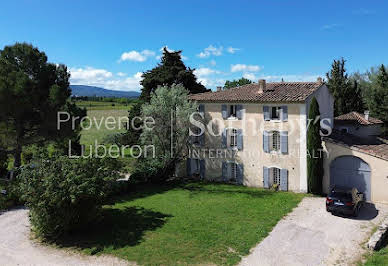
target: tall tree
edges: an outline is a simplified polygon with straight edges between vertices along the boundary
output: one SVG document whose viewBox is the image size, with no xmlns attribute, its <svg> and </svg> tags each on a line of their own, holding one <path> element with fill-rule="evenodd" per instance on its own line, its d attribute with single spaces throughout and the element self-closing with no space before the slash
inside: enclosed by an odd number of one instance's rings
<svg viewBox="0 0 388 266">
<path fill-rule="evenodd" d="M 247 84 L 251 84 L 252 82 L 252 81 L 243 77 L 244 78 L 237 79 L 239 80 L 234 80 L 230 81 L 228 80 L 225 82 L 224 89 L 226 89 L 242 86 Z"/>
<path fill-rule="evenodd" d="M 381 65 L 376 75 L 372 80 L 370 94 L 368 98 L 368 107 L 371 112 L 371 115 L 384 121 L 388 123 L 388 75 L 385 66 Z"/>
<path fill-rule="evenodd" d="M 188 91 L 181 85 L 174 85 L 170 87 L 167 86 L 159 87 L 151 97 L 150 103 L 143 104 L 141 112 L 143 117 L 153 117 L 155 121 L 153 128 L 144 129 L 140 138 L 143 145 L 153 145 L 155 149 L 155 157 L 142 158 L 147 165 L 157 165 L 158 171 L 154 174 L 158 181 L 162 181 L 168 178 L 174 173 L 177 164 L 184 159 L 184 150 L 187 146 L 187 141 L 189 137 L 189 128 L 191 124 L 189 119 L 191 114 L 197 111 L 197 105 L 193 102 L 188 100 Z"/>
<path fill-rule="evenodd" d="M 308 113 L 309 125 L 307 133 L 307 152 L 308 150 L 307 159 L 307 166 L 308 188 L 308 193 L 321 194 L 322 192 L 322 186 L 323 170 L 322 144 L 320 132 L 320 118 L 319 105 L 315 97 L 314 97 L 311 102 Z"/>
<path fill-rule="evenodd" d="M 330 72 L 326 74 L 328 80 L 327 85 L 333 96 L 335 100 L 334 105 L 334 115 L 336 116 L 344 114 L 353 111 L 362 111 L 363 107 L 362 95 L 357 83 L 352 83 L 349 79 L 348 75 L 345 68 L 345 60 L 342 58 L 338 60 L 334 60 Z"/>
<path fill-rule="evenodd" d="M 143 104 L 149 102 L 153 94 L 159 86 L 170 86 L 179 84 L 185 87 L 190 94 L 200 93 L 210 91 L 203 86 L 197 79 L 193 72 L 195 70 L 185 66 L 181 58 L 181 51 L 169 52 L 165 47 L 163 50 L 163 55 L 159 64 L 152 69 L 143 73 L 141 84 L 143 87 L 141 93 L 140 100 L 132 108 L 129 112 L 129 118 L 130 124 L 127 132 L 123 134 L 122 141 L 123 143 L 131 145 L 137 144 L 142 131 L 139 127 L 140 120 L 135 118 L 141 116 L 141 109 Z M 133 121 L 135 127 L 132 128 L 131 121 Z"/>
<path fill-rule="evenodd" d="M 5 46 L 3 50 L 0 50 L 0 136 L 8 136 L 5 140 L 6 152 L 14 154 L 14 166 L 17 167 L 21 165 L 21 155 L 23 147 L 31 144 L 40 144 L 50 140 L 58 140 L 66 135 L 67 130 L 57 130 L 57 112 L 63 109 L 71 92 L 69 88 L 69 79 L 70 75 L 65 65 L 59 65 L 48 63 L 46 54 L 29 44 L 23 43 L 16 43 L 15 45 L 9 46 Z"/>
<path fill-rule="evenodd" d="M 188 67 L 186 67 L 181 58 L 181 51 L 177 51 L 169 52 L 166 47 L 163 50 L 163 55 L 159 64 L 154 68 L 150 70 L 143 73 L 142 78 L 141 85 L 143 86 L 141 94 L 141 98 L 147 102 L 149 101 L 152 92 L 156 90 L 158 86 L 170 86 L 174 84 L 180 84 L 184 86 L 191 94 L 199 93 L 208 91 L 197 79 L 193 72 L 195 70 Z"/>
</svg>

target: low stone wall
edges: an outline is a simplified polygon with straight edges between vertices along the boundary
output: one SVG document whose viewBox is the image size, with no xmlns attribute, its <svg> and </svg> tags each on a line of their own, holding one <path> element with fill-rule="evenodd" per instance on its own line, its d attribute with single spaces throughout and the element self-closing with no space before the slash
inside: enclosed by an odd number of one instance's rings
<svg viewBox="0 0 388 266">
<path fill-rule="evenodd" d="M 387 241 L 388 237 L 388 217 L 386 217 L 382 223 L 383 224 L 379 225 L 377 230 L 371 237 L 367 244 L 367 247 L 372 250 L 379 250 L 382 246 Z"/>
</svg>

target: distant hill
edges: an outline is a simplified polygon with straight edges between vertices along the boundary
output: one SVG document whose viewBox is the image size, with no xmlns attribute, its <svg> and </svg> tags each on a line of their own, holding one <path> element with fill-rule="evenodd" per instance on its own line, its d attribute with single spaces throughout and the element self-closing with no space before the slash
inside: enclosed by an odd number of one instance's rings
<svg viewBox="0 0 388 266">
<path fill-rule="evenodd" d="M 69 85 L 72 90 L 72 96 L 86 96 L 90 97 L 94 96 L 101 97 L 108 97 L 127 98 L 136 98 L 140 96 L 140 92 L 128 91 L 122 91 L 108 90 L 103 88 L 91 86 L 83 85 Z"/>
</svg>

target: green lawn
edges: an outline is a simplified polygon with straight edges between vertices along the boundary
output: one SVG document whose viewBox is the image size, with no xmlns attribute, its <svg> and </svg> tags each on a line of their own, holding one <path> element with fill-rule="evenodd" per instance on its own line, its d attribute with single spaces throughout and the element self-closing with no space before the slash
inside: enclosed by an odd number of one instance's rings
<svg viewBox="0 0 388 266">
<path fill-rule="evenodd" d="M 377 252 L 375 252 L 367 258 L 367 260 L 365 264 L 367 266 L 384 266 L 388 265 L 388 247 L 386 247 Z"/>
<path fill-rule="evenodd" d="M 112 102 L 94 101 L 76 101 L 77 106 L 86 108 L 88 110 L 128 110 L 130 109 L 132 104 L 123 104 L 116 102 Z"/>
<path fill-rule="evenodd" d="M 285 192 L 274 192 L 267 190 L 230 185 L 193 183 L 187 185 L 143 187 L 137 189 L 128 196 L 117 198 L 113 204 L 105 207 L 102 221 L 82 235 L 73 236 L 61 244 L 65 246 L 78 248 L 89 254 L 98 254 L 105 253 L 114 255 L 130 261 L 135 261 L 141 265 L 170 265 L 205 264 L 212 263 L 220 265 L 232 265 L 240 262 L 240 257 L 248 254 L 250 249 L 263 239 L 283 216 L 290 212 L 300 202 L 304 195 Z"/>
</svg>

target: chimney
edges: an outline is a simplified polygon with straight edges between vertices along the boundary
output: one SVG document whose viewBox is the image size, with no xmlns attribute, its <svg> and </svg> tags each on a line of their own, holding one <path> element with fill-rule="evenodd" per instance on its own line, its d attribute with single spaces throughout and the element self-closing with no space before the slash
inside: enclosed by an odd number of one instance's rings
<svg viewBox="0 0 388 266">
<path fill-rule="evenodd" d="M 323 83 L 323 81 L 322 77 L 318 77 L 317 80 L 318 83 Z"/>
<path fill-rule="evenodd" d="M 222 90 L 222 86 L 217 86 L 217 91 L 221 91 Z"/>
<path fill-rule="evenodd" d="M 266 91 L 266 80 L 264 79 L 260 79 L 258 82 L 259 87 L 259 91 L 257 92 L 262 93 Z"/>
<path fill-rule="evenodd" d="M 364 117 L 368 122 L 369 120 L 369 113 L 371 113 L 367 110 L 368 111 L 364 111 Z"/>
</svg>

